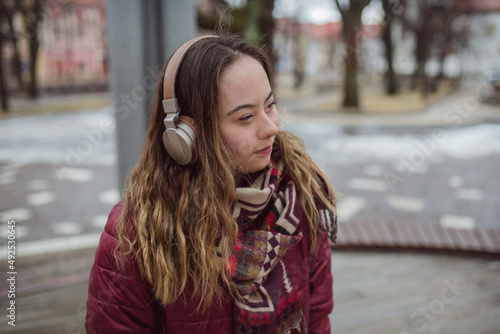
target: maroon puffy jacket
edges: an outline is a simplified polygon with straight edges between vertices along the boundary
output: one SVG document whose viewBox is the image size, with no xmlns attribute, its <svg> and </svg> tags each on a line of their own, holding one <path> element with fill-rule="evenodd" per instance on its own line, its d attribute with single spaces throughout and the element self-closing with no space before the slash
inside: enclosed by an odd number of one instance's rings
<svg viewBox="0 0 500 334">
<path fill-rule="evenodd" d="M 121 201 L 112 210 L 99 244 L 90 276 L 86 318 L 86 327 L 87 333 L 205 333 L 233 333 L 232 326 L 234 303 L 228 296 L 221 305 L 216 304 L 206 313 L 194 313 L 196 306 L 191 303 L 184 304 L 183 300 L 191 300 L 190 288 L 186 289 L 179 301 L 164 307 L 156 302 L 149 283 L 142 278 L 136 264 L 132 262 L 121 272 L 117 268 L 113 252 L 117 244 L 115 227 L 120 218 L 123 206 Z M 304 234 L 301 241 L 285 255 L 284 260 L 293 284 L 298 290 L 309 333 L 330 333 L 330 322 L 328 317 L 333 307 L 330 250 L 326 235 L 322 235 L 318 240 L 318 245 L 313 257 L 309 251 L 309 231 L 307 222 L 303 219 L 298 230 Z"/>
</svg>

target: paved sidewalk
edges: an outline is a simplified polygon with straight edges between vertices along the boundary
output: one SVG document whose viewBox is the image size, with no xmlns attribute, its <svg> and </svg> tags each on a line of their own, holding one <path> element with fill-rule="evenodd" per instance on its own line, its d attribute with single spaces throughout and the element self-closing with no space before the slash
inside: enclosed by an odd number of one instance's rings
<svg viewBox="0 0 500 334">
<path fill-rule="evenodd" d="M 280 112 L 292 122 L 300 122 L 317 121 L 347 127 L 364 127 L 383 126 L 390 127 L 401 126 L 424 127 L 457 127 L 494 121 L 498 122 L 500 118 L 500 104 L 483 103 L 487 98 L 493 95 L 498 96 L 500 92 L 494 92 L 483 79 L 465 81 L 460 87 L 453 90 L 447 86 L 422 101 L 418 92 L 404 92 L 392 97 L 384 94 L 379 89 L 361 88 L 361 104 L 359 112 L 345 110 L 341 106 L 342 97 L 340 89 L 329 92 L 317 93 L 313 83 L 297 90 L 293 89 L 285 80 L 283 88 L 276 89 L 279 102 Z"/>
<path fill-rule="evenodd" d="M 350 252 L 334 251 L 332 255 L 332 270 L 334 277 L 334 293 L 335 307 L 330 316 L 333 334 L 386 334 L 390 333 L 401 334 L 433 333 L 450 334 L 496 334 L 500 332 L 500 261 L 472 257 L 386 252 Z M 20 293 L 16 300 L 16 327 L 9 326 L 5 318 L 0 324 L 0 333 L 8 333 L 45 334 L 50 333 L 85 333 L 84 327 L 88 282 L 85 277 L 73 277 L 28 294 Z M 74 254 L 70 257 L 79 264 L 80 270 L 89 270 L 91 264 L 86 260 L 87 254 Z M 0 308 L 5 311 L 7 306 L 6 300 L 0 299 Z M 54 273 L 60 274 L 63 268 L 56 268 Z"/>
<path fill-rule="evenodd" d="M 44 94 L 34 100 L 18 97 L 12 97 L 9 102 L 10 108 L 8 112 L 4 111 L 0 112 L 0 120 L 4 119 L 45 114 L 51 114 L 63 112 L 77 111 L 87 109 L 96 109 L 111 105 L 111 93 L 106 91 L 105 92 L 77 93 L 51 94 Z"/>
</svg>

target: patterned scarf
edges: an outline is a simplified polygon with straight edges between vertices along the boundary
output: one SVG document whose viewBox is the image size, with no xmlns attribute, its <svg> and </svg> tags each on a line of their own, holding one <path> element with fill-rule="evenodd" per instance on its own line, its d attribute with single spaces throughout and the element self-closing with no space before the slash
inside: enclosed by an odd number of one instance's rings
<svg viewBox="0 0 500 334">
<path fill-rule="evenodd" d="M 236 247 L 230 257 L 232 281 L 242 297 L 235 302 L 235 333 L 283 333 L 306 326 L 304 320 L 297 291 L 289 279 L 287 269 L 282 259 L 288 251 L 302 239 L 302 233 L 296 233 L 302 214 L 295 186 L 290 177 L 283 173 L 283 162 L 271 160 L 270 166 L 266 171 L 251 179 L 246 186 L 237 188 L 235 205 L 232 210 L 233 217 L 238 221 L 239 231 Z"/>
</svg>

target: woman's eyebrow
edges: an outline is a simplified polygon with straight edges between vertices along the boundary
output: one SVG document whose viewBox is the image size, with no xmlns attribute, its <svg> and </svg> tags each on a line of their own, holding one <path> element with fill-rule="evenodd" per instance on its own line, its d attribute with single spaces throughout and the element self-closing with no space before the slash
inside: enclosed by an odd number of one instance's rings
<svg viewBox="0 0 500 334">
<path fill-rule="evenodd" d="M 229 116 L 242 109 L 248 108 L 252 108 L 257 107 L 253 104 L 243 104 L 233 109 L 226 113 L 226 116 Z M 266 98 L 264 102 L 266 102 L 273 96 L 274 92 L 272 89 L 271 91 L 267 97 Z"/>
<path fill-rule="evenodd" d="M 268 96 L 265 101 L 266 102 L 273 96 L 274 92 L 274 90 L 271 90 L 270 94 Z"/>
</svg>

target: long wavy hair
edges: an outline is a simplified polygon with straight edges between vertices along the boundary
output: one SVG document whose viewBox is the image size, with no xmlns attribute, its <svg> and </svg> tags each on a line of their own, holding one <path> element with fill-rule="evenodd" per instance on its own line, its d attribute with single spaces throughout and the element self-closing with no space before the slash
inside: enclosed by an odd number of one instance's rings
<svg viewBox="0 0 500 334">
<path fill-rule="evenodd" d="M 236 167 L 219 131 L 218 111 L 219 107 L 219 83 L 222 72 L 244 55 L 251 56 L 261 63 L 269 78 L 271 73 L 271 66 L 265 53 L 261 49 L 234 37 L 222 36 L 202 39 L 193 45 L 187 52 L 178 71 L 175 87 L 176 95 L 182 114 L 191 116 L 194 120 L 198 134 L 197 144 L 198 158 L 195 163 L 185 166 L 178 165 L 167 153 L 162 142 L 164 112 L 162 106 L 164 69 L 159 75 L 157 93 L 145 141 L 145 146 L 139 161 L 129 176 L 124 196 L 124 209 L 117 228 L 119 243 L 115 253 L 118 263 L 122 266 L 131 255 L 135 260 L 141 273 L 151 285 L 157 300 L 164 305 L 172 303 L 179 298 L 188 285 L 193 288 L 193 297 L 202 297 L 203 309 L 218 300 L 228 292 L 234 296 L 227 262 L 237 240 L 238 226 L 230 211 L 234 199 L 236 187 Z M 276 136 L 273 151 L 278 152 L 285 163 L 287 171 L 297 186 L 301 206 L 309 223 L 312 249 L 316 246 L 318 227 L 318 208 L 322 207 L 335 212 L 335 198 L 326 177 L 312 161 L 298 138 L 281 130 Z"/>
</svg>

